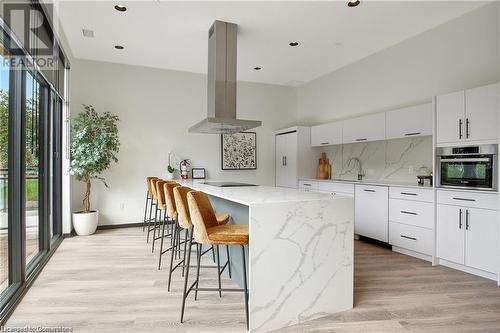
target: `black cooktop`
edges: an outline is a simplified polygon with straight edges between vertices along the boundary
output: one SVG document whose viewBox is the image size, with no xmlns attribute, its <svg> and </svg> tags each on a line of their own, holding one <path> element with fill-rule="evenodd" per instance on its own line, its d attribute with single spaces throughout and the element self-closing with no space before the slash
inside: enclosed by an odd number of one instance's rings
<svg viewBox="0 0 500 333">
<path fill-rule="evenodd" d="M 205 185 L 207 185 L 219 187 L 237 187 L 254 186 L 258 186 L 254 184 L 243 183 L 235 182 L 204 182 Z"/>
</svg>

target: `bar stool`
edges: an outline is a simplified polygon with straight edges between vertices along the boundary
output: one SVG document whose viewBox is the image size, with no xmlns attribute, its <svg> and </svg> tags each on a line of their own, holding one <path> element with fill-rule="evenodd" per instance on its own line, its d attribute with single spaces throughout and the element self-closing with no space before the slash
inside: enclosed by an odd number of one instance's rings
<svg viewBox="0 0 500 333">
<path fill-rule="evenodd" d="M 151 184 L 151 180 L 153 179 L 157 179 L 157 177 L 146 177 L 146 185 L 147 183 L 146 192 L 146 200 L 144 213 L 143 228 L 142 228 L 144 233 L 148 219 L 147 221 L 148 206 L 150 212 L 152 208 L 152 201 Z"/>
<path fill-rule="evenodd" d="M 172 181 L 158 180 L 155 184 L 155 189 L 157 204 L 157 212 L 158 218 L 155 218 L 153 231 L 152 254 L 154 251 L 155 241 L 161 238 L 163 235 L 160 236 L 160 230 L 166 218 L 166 205 L 165 196 L 163 190 L 164 185 Z M 158 237 L 156 234 L 156 230 L 158 230 Z M 161 216 L 163 212 L 163 217 Z"/>
<path fill-rule="evenodd" d="M 156 187 L 156 183 L 162 180 L 158 178 L 154 178 L 150 180 L 151 202 L 151 207 L 148 220 L 147 227 L 148 231 L 147 236 L 147 243 L 149 243 L 149 238 L 151 230 L 152 231 L 156 231 L 156 222 L 158 210 L 157 194 Z M 151 228 L 151 222 L 153 222 L 153 228 Z M 153 215 L 153 207 L 154 209 L 154 218 Z M 155 237 L 155 233 L 154 232 L 153 238 Z"/>
<path fill-rule="evenodd" d="M 190 216 L 193 224 L 188 241 L 192 243 L 194 237 L 198 250 L 201 244 L 212 245 L 240 245 L 242 253 L 243 277 L 244 289 L 215 288 L 202 288 L 198 287 L 200 264 L 200 259 L 198 256 L 197 271 L 197 280 L 188 288 L 188 282 L 191 253 L 191 244 L 188 245 L 187 261 L 181 312 L 181 323 L 183 323 L 186 298 L 192 290 L 199 291 L 213 291 L 244 292 L 245 298 L 246 324 L 248 331 L 249 325 L 248 298 L 249 297 L 248 290 L 246 272 L 245 247 L 249 242 L 249 236 L 248 225 L 218 225 L 215 213 L 207 196 L 204 192 L 190 191 L 187 195 Z"/>
<path fill-rule="evenodd" d="M 174 234 L 175 226 L 177 223 L 177 212 L 174 198 L 173 193 L 174 188 L 181 185 L 177 183 L 172 181 L 168 181 L 161 184 L 162 188 L 157 190 L 162 192 L 162 197 L 164 201 L 165 205 L 165 211 L 164 218 L 162 226 L 162 230 L 160 248 L 158 268 L 159 271 L 161 267 L 161 263 L 162 255 L 170 250 L 174 253 L 176 250 L 175 244 L 178 243 L 177 239 L 180 235 Z M 163 247 L 165 235 L 165 226 L 167 225 L 171 226 L 171 230 L 168 232 L 167 236 L 171 236 L 171 245 L 172 246 L 163 251 Z"/>
<path fill-rule="evenodd" d="M 183 259 L 174 266 L 173 265 L 174 256 L 172 252 L 171 256 L 168 284 L 168 291 L 170 291 L 171 279 L 172 272 L 182 264 L 183 269 L 182 272 L 182 276 L 184 276 L 186 257 L 186 252 L 189 236 L 189 231 L 193 226 L 190 218 L 187 197 L 188 192 L 193 191 L 191 188 L 183 186 L 178 186 L 173 189 L 174 198 L 178 216 L 177 222 L 175 226 L 173 238 L 174 242 L 179 238 L 175 235 L 180 235 L 184 230 L 185 232 L 184 241 L 174 244 L 174 246 L 184 244 Z M 218 268 L 218 276 L 219 288 L 221 285 L 221 276 L 227 266 L 230 279 L 231 277 L 231 268 L 229 250 L 229 246 L 226 245 L 227 260 L 221 270 L 220 264 L 219 249 L 217 244 L 217 266 L 202 266 L 205 268 Z M 219 225 L 224 225 L 228 223 L 230 218 L 229 214 L 219 213 L 215 213 L 218 226 Z M 216 257 L 214 251 L 214 247 L 212 246 L 204 252 L 197 252 L 198 259 L 208 252 L 212 251 L 214 262 Z M 195 301 L 197 298 L 197 291 L 195 295 Z"/>
</svg>

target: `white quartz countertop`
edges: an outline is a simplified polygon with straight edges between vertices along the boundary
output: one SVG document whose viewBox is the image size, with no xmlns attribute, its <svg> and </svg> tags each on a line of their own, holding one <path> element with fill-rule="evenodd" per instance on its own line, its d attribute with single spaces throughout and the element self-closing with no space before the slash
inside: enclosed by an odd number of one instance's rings
<svg viewBox="0 0 500 333">
<path fill-rule="evenodd" d="M 295 189 L 267 186 L 230 187 L 219 187 L 203 184 L 203 181 L 191 180 L 182 180 L 178 181 L 181 185 L 190 187 L 196 190 L 202 191 L 209 195 L 215 196 L 224 199 L 245 205 L 282 202 L 309 201 L 331 199 L 331 200 L 344 196 L 334 196 L 330 194 L 307 192 Z"/>
<path fill-rule="evenodd" d="M 419 188 L 432 189 L 432 186 L 423 186 L 416 183 L 408 182 L 388 181 L 366 180 L 359 181 L 355 180 L 330 179 L 326 180 L 306 178 L 300 178 L 299 181 L 323 182 L 338 183 L 344 183 L 364 185 L 386 186 L 399 187 L 406 187 Z"/>
</svg>

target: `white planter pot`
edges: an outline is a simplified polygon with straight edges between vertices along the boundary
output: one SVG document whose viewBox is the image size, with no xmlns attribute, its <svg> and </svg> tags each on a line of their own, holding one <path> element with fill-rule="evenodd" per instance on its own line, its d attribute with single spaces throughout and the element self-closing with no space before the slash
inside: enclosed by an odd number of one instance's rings
<svg viewBox="0 0 500 333">
<path fill-rule="evenodd" d="M 98 211 L 94 211 L 87 213 L 81 212 L 73 213 L 73 225 L 76 233 L 80 236 L 86 236 L 95 233 L 98 223 Z"/>
</svg>

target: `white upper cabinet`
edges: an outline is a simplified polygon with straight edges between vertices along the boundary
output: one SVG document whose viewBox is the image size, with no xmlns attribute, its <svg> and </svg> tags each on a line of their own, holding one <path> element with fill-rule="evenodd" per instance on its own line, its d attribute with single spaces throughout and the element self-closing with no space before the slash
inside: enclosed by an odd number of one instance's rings
<svg viewBox="0 0 500 333">
<path fill-rule="evenodd" d="M 436 97 L 437 127 L 437 144 L 443 144 L 469 142 L 494 141 L 498 139 L 498 113 L 499 93 L 497 84 L 490 85 L 444 95 Z"/>
<path fill-rule="evenodd" d="M 392 111 L 386 112 L 386 139 L 393 139 L 416 136 L 425 136 L 432 135 L 432 103 L 409 107 Z"/>
<path fill-rule="evenodd" d="M 464 91 L 463 91 L 437 96 L 436 100 L 437 118 L 436 124 L 437 132 L 436 143 L 448 143 L 460 141 L 464 139 L 464 127 L 465 103 L 465 95 Z"/>
<path fill-rule="evenodd" d="M 497 84 L 466 90 L 465 95 L 465 109 L 466 113 L 465 126 L 465 136 L 466 140 L 471 141 L 494 140 L 498 139 L 498 95 L 499 93 Z"/>
<path fill-rule="evenodd" d="M 385 131 L 385 113 L 379 113 L 346 120 L 343 123 L 343 143 L 345 144 L 350 143 L 372 141 L 383 140 L 386 138 Z"/>
<path fill-rule="evenodd" d="M 315 126 L 311 127 L 311 145 L 314 147 L 332 145 L 342 144 L 342 122 L 332 122 L 334 123 L 329 123 Z"/>
</svg>

